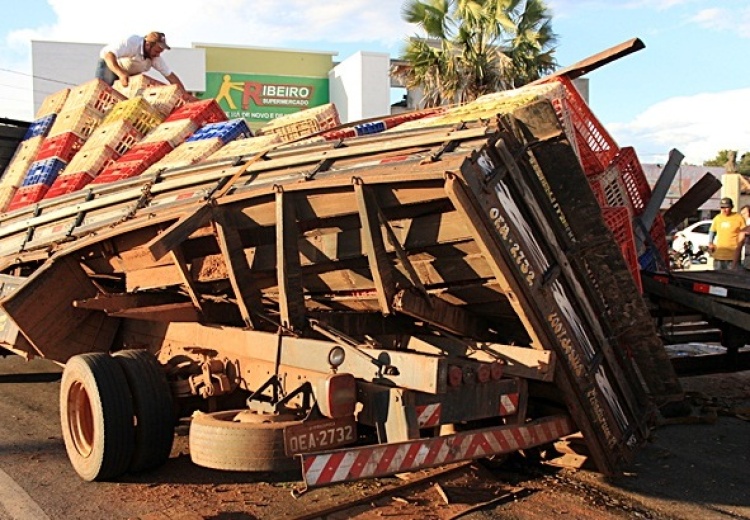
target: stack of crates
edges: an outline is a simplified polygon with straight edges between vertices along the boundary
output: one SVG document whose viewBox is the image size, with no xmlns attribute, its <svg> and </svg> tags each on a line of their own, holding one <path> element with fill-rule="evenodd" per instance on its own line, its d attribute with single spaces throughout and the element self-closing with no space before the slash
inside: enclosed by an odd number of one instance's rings
<svg viewBox="0 0 750 520">
<path fill-rule="evenodd" d="M 101 80 L 95 79 L 70 90 L 54 120 L 41 147 L 24 180 L 10 204 L 8 209 L 15 209 L 39 201 L 47 194 L 59 175 L 65 170 L 69 162 L 76 157 L 83 144 L 98 126 L 109 109 L 124 97 Z"/>
<path fill-rule="evenodd" d="M 0 210 L 4 210 L 9 207 L 16 195 L 18 190 L 44 141 L 44 135 L 35 135 L 35 131 L 41 127 L 35 124 L 45 118 L 38 118 L 28 129 L 23 139 L 19 145 L 6 169 L 0 182 Z"/>
<path fill-rule="evenodd" d="M 263 135 L 273 134 L 278 135 L 283 142 L 289 142 L 321 132 L 339 127 L 341 123 L 335 105 L 330 103 L 280 117 L 270 122 L 261 129 Z"/>
<path fill-rule="evenodd" d="M 190 136 L 187 140 L 188 142 L 208 139 L 219 138 L 223 144 L 239 139 L 245 139 L 253 136 L 252 132 L 243 118 L 239 118 L 221 122 L 209 123 L 203 126 Z"/>
<path fill-rule="evenodd" d="M 173 111 L 165 121 L 168 122 L 189 119 L 199 127 L 201 127 L 207 124 L 216 122 L 227 121 L 227 117 L 225 113 L 218 104 L 215 99 L 204 100 L 187 103 Z"/>
<path fill-rule="evenodd" d="M 218 114 L 211 112 L 213 107 L 205 102 L 198 102 L 202 108 L 181 111 L 186 114 L 198 113 L 199 117 L 195 120 L 185 117 L 180 117 L 181 110 L 192 103 L 182 103 L 177 101 L 174 94 L 180 91 L 172 90 L 171 98 L 174 102 L 176 107 L 165 121 L 154 128 L 125 154 L 116 161 L 105 168 L 93 182 L 95 184 L 103 184 L 140 175 L 155 163 L 163 158 L 175 148 L 181 144 L 199 128 L 205 121 L 220 117 Z M 154 87 L 146 90 L 144 99 L 150 99 L 154 104 L 154 111 L 161 107 L 162 113 L 167 108 L 163 98 L 169 97 L 170 90 L 155 90 L 162 87 Z M 226 119 L 222 110 L 221 115 Z M 189 99 L 186 94 L 184 100 Z"/>
<path fill-rule="evenodd" d="M 165 84 L 164 83 L 152 77 L 145 74 L 139 74 L 130 77 L 127 88 L 123 86 L 119 79 L 114 82 L 113 87 L 115 90 L 127 98 L 131 98 L 142 95 L 145 90 L 151 87 L 162 86 Z"/>
<path fill-rule="evenodd" d="M 191 165 L 204 159 L 222 147 L 224 143 L 220 137 L 196 140 L 188 142 L 187 139 L 204 126 L 227 121 L 227 116 L 214 99 L 209 99 L 184 104 L 174 110 L 160 127 L 144 139 L 143 143 L 158 143 L 161 138 L 175 146 L 173 150 L 143 171 L 142 175 L 150 175 L 166 168 L 174 168 Z"/>
<path fill-rule="evenodd" d="M 44 197 L 50 198 L 77 191 L 92 182 L 108 166 L 127 152 L 142 139 L 144 135 L 160 123 L 164 117 L 146 102 L 141 96 L 121 101 L 111 108 L 95 131 L 91 135 L 67 167 L 64 174 L 59 176 Z"/>
<path fill-rule="evenodd" d="M 144 172 L 147 168 L 158 161 L 172 151 L 172 146 L 168 141 L 147 142 L 141 142 L 135 145 L 121 157 L 104 168 L 91 184 L 104 184 L 137 176 Z"/>
<path fill-rule="evenodd" d="M 142 175 L 149 175 L 157 173 L 161 170 L 177 168 L 188 166 L 200 162 L 211 155 L 222 147 L 224 143 L 218 136 L 213 138 L 184 142 L 158 161 L 150 166 L 144 171 Z"/>
<path fill-rule="evenodd" d="M 26 134 L 4 174 L 0 188 L 0 208 L 8 211 L 22 207 L 41 198 L 49 185 L 37 185 L 31 184 L 35 180 L 45 178 L 44 172 L 56 172 L 60 170 L 61 165 L 50 151 L 46 144 L 49 140 L 48 136 L 59 114 L 62 110 L 69 96 L 71 91 L 66 88 L 45 98 Z"/>
<path fill-rule="evenodd" d="M 144 90 L 142 96 L 148 103 L 166 118 L 176 109 L 188 103 L 197 101 L 195 97 L 188 93 L 178 85 L 159 85 L 149 87 Z"/>
<path fill-rule="evenodd" d="M 217 161 L 221 160 L 234 159 L 251 156 L 261 152 L 265 152 L 276 144 L 282 142 L 278 135 L 271 134 L 262 136 L 243 138 L 237 139 L 230 142 L 214 153 L 205 159 L 208 161 Z"/>
</svg>

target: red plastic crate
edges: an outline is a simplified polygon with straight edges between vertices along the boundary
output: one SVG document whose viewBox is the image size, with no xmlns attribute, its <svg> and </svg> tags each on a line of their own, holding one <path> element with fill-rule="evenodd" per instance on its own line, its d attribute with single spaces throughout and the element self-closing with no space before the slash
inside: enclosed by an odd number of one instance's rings
<svg viewBox="0 0 750 520">
<path fill-rule="evenodd" d="M 138 143 L 119 159 L 123 162 L 145 162 L 149 166 L 169 153 L 173 148 L 169 142 L 165 141 L 160 142 Z"/>
<path fill-rule="evenodd" d="M 596 175 L 601 173 L 606 169 L 617 154 L 619 149 L 615 141 L 594 115 L 571 81 L 562 75 L 553 79 L 562 85 L 565 94 L 563 100 L 554 100 L 553 104 L 558 112 L 558 116 L 563 120 L 569 118 L 575 134 L 576 146 L 582 166 L 586 175 Z"/>
<path fill-rule="evenodd" d="M 665 223 L 661 214 L 658 214 L 654 221 L 650 230 L 650 236 L 663 261 L 664 261 L 665 265 L 669 265 L 669 248 L 666 237 L 666 230 Z"/>
<path fill-rule="evenodd" d="M 150 165 L 142 161 L 119 161 L 112 164 L 100 173 L 91 183 L 99 185 L 108 183 L 140 175 L 144 171 L 150 166 Z"/>
<path fill-rule="evenodd" d="M 35 185 L 20 187 L 16 192 L 5 211 L 10 211 L 24 207 L 39 201 L 42 199 L 49 189 L 49 186 L 42 184 L 35 184 Z"/>
<path fill-rule="evenodd" d="M 630 208 L 632 214 L 632 203 L 621 177 L 621 172 L 614 162 L 604 173 L 594 176 L 587 177 L 601 207 L 615 207 L 624 206 Z"/>
<path fill-rule="evenodd" d="M 618 171 L 622 183 L 628 196 L 632 209 L 634 215 L 639 216 L 644 210 L 651 197 L 651 190 L 644 172 L 633 147 L 623 147 L 613 160 L 612 167 Z"/>
<path fill-rule="evenodd" d="M 93 180 L 92 176 L 85 172 L 68 175 L 59 175 L 53 184 L 44 196 L 43 199 L 48 199 L 76 191 L 87 185 Z"/>
<path fill-rule="evenodd" d="M 208 99 L 185 104 L 175 110 L 167 117 L 166 122 L 182 119 L 190 119 L 200 127 L 206 124 L 218 122 L 227 121 L 228 119 L 225 113 L 218 104 L 215 99 Z"/>
<path fill-rule="evenodd" d="M 640 267 L 637 254 L 630 211 L 627 207 L 604 207 L 602 210 L 602 215 L 607 226 L 613 233 L 615 240 L 618 244 L 634 280 L 640 292 L 642 292 L 642 284 L 640 276 Z"/>
<path fill-rule="evenodd" d="M 44 140 L 40 149 L 36 156 L 36 160 L 44 160 L 52 157 L 56 157 L 67 163 L 71 160 L 76 153 L 80 150 L 84 142 L 84 139 L 72 132 L 66 132 L 53 137 L 49 137 Z"/>
<path fill-rule="evenodd" d="M 340 130 L 334 130 L 323 133 L 322 136 L 325 140 L 329 141 L 333 141 L 348 138 L 356 137 L 358 132 L 353 128 L 347 128 Z"/>
</svg>

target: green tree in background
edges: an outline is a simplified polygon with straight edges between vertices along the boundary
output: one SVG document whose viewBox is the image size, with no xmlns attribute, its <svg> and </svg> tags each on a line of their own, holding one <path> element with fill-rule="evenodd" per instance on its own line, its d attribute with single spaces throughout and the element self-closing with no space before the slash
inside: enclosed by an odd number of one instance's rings
<svg viewBox="0 0 750 520">
<path fill-rule="evenodd" d="M 407 89 L 423 89 L 425 106 L 467 102 L 487 93 L 519 87 L 554 71 L 557 65 L 554 57 L 556 38 L 551 26 L 551 14 L 543 0 L 407 0 L 402 11 L 403 20 L 423 28 L 427 38 L 412 38 L 406 45 L 401 58 L 409 64 L 403 75 Z"/>
<path fill-rule="evenodd" d="M 714 159 L 706 161 L 702 164 L 705 166 L 727 167 L 727 163 L 731 160 L 737 161 L 736 162 L 736 168 L 738 172 L 744 175 L 750 175 L 750 152 L 744 153 L 738 162 L 736 158 L 737 151 L 727 150 L 721 150 Z"/>
</svg>

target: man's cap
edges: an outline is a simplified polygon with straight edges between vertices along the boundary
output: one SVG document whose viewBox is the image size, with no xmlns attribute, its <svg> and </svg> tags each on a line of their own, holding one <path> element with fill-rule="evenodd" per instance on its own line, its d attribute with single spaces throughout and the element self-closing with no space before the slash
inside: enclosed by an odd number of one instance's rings
<svg viewBox="0 0 750 520">
<path fill-rule="evenodd" d="M 731 198 L 725 197 L 727 198 L 722 198 L 720 201 L 720 207 L 723 208 L 733 208 L 733 202 Z"/>
<path fill-rule="evenodd" d="M 165 49 L 169 50 L 172 48 L 167 44 L 165 34 L 161 32 L 154 31 L 149 33 L 145 38 L 146 42 L 158 44 Z"/>
</svg>

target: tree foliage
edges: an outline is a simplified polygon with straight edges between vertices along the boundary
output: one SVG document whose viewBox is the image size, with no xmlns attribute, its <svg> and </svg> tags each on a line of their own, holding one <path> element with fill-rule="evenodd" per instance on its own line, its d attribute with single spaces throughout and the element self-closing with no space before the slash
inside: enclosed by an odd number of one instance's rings
<svg viewBox="0 0 750 520">
<path fill-rule="evenodd" d="M 403 19 L 420 27 L 426 33 L 426 38 L 414 37 L 408 41 L 401 57 L 410 65 L 404 75 L 407 89 L 422 88 L 426 106 L 467 102 L 487 93 L 519 87 L 554 71 L 557 66 L 554 55 L 556 38 L 551 26 L 551 15 L 543 0 L 407 0 L 402 10 Z"/>
</svg>

